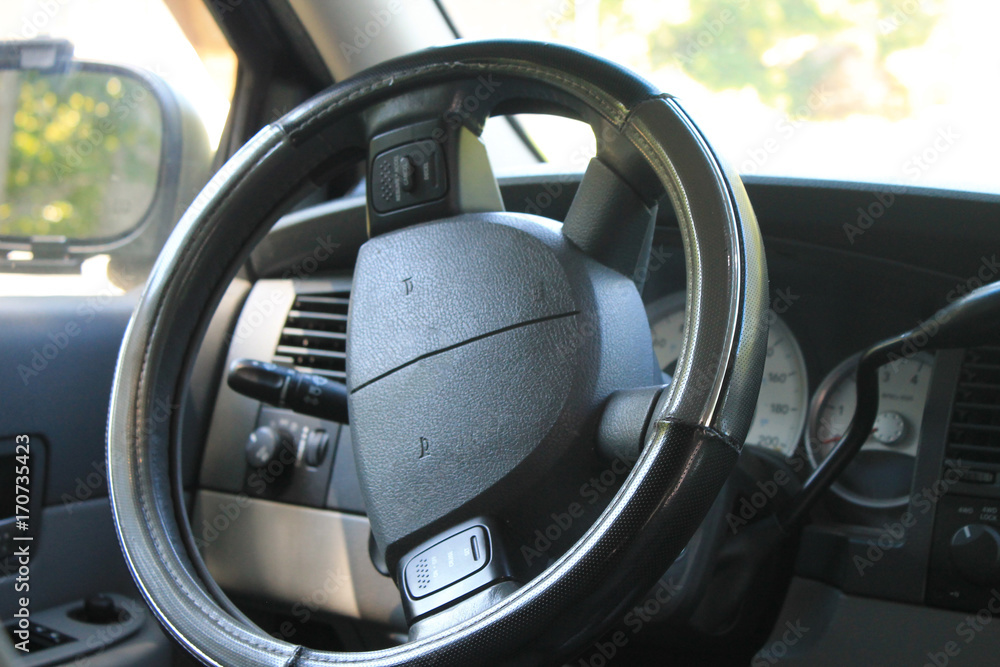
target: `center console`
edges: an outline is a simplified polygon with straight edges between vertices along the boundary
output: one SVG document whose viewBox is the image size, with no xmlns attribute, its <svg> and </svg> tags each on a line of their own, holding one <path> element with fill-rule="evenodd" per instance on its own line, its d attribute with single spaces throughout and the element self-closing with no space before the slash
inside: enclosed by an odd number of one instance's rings
<svg viewBox="0 0 1000 667">
<path fill-rule="evenodd" d="M 1000 605 L 1000 494 L 1000 348 L 978 348 L 965 351 L 961 363 L 947 436 L 941 475 L 942 484 L 946 489 L 937 507 L 927 585 L 926 598 L 927 604 L 967 611 L 977 611 L 984 608 L 996 597 L 995 605 Z"/>
</svg>

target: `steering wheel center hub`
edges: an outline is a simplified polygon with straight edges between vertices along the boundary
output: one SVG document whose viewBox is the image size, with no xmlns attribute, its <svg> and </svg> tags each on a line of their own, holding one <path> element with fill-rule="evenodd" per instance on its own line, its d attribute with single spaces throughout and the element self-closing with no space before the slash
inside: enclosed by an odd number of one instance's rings
<svg viewBox="0 0 1000 667">
<path fill-rule="evenodd" d="M 438 527 L 521 502 L 541 481 L 556 473 L 560 462 L 579 442 L 588 442 L 598 408 L 614 388 L 656 383 L 641 302 L 632 281 L 585 256 L 561 235 L 556 222 L 506 213 L 468 214 L 375 237 L 361 248 L 356 269 L 348 332 L 347 374 L 353 438 L 374 535 L 389 559 Z"/>
</svg>

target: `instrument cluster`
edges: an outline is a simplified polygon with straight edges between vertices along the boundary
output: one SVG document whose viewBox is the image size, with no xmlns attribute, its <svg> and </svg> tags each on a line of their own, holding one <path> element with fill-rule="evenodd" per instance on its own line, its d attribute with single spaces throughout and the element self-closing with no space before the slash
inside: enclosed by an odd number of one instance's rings
<svg viewBox="0 0 1000 667">
<path fill-rule="evenodd" d="M 772 451 L 790 460 L 801 450 L 814 469 L 822 462 L 847 429 L 856 408 L 854 375 L 858 359 L 857 355 L 844 360 L 820 382 L 811 396 L 807 367 L 801 344 L 794 332 L 779 315 L 772 313 L 763 376 L 755 414 L 745 445 Z M 906 505 L 919 440 L 922 418 L 934 364 L 934 355 L 918 353 L 890 362 L 880 370 L 879 412 L 873 431 L 853 462 L 832 487 L 834 493 L 852 504 L 880 508 Z M 685 336 L 685 293 L 676 292 L 647 305 L 653 347 L 666 383 L 671 380 L 683 348 Z"/>
</svg>

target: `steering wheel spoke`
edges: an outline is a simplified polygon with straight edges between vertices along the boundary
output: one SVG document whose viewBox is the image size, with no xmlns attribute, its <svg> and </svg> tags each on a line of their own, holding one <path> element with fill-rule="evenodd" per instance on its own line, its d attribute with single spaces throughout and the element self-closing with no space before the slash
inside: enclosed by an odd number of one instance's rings
<svg viewBox="0 0 1000 667">
<path fill-rule="evenodd" d="M 505 210 L 485 146 L 480 138 L 489 111 L 497 101 L 493 83 L 481 78 L 406 94 L 369 111 L 367 129 L 370 139 L 368 153 L 367 196 L 370 236 L 417 223 L 459 214 Z M 396 112 L 401 106 L 422 109 L 403 117 L 407 122 L 401 125 Z"/>
<path fill-rule="evenodd" d="M 632 279 L 640 289 L 644 282 L 656 219 L 657 203 L 645 201 L 637 191 L 602 158 L 596 156 L 590 162 L 572 202 L 563 227 L 563 234 L 588 255 L 605 265 Z"/>
</svg>

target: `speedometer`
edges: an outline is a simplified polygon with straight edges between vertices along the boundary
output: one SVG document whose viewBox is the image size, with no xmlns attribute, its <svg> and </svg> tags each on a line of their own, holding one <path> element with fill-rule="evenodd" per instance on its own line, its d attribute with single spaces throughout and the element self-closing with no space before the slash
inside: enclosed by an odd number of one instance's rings
<svg viewBox="0 0 1000 667">
<path fill-rule="evenodd" d="M 906 505 L 908 500 L 922 418 L 935 358 L 928 353 L 919 353 L 910 357 L 900 358 L 881 367 L 878 372 L 879 382 L 878 412 L 872 432 L 851 463 L 831 487 L 834 492 L 852 503 L 872 507 L 890 507 Z M 810 407 L 807 440 L 807 453 L 814 468 L 824 460 L 846 431 L 856 410 L 856 374 L 858 354 L 836 367 L 820 385 Z"/>
<path fill-rule="evenodd" d="M 793 333 L 781 319 L 775 316 L 770 327 L 763 377 L 755 414 L 745 443 L 776 451 L 787 457 L 794 453 L 804 429 L 808 402 L 808 387 L 805 363 L 801 349 Z M 683 347 L 684 338 L 685 294 L 681 292 L 664 298 L 647 307 L 655 353 L 666 382 L 672 377 Z"/>
</svg>

